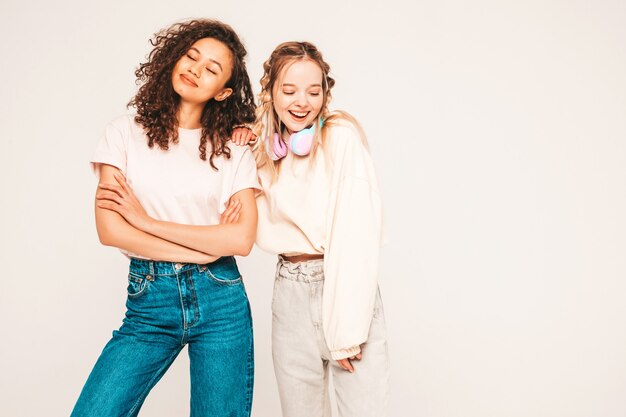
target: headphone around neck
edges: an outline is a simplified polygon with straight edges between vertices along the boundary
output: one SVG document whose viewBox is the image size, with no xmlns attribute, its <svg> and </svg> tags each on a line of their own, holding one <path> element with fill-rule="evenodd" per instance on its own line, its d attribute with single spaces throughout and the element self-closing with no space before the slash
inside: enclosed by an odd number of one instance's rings
<svg viewBox="0 0 626 417">
<path fill-rule="evenodd" d="M 286 141 L 283 140 L 278 132 L 275 132 L 272 139 L 272 146 L 270 149 L 270 143 L 269 138 L 266 138 L 266 151 L 274 162 L 286 156 L 290 149 L 293 154 L 300 156 L 305 156 L 310 153 L 315 133 L 315 123 L 311 127 L 292 133 Z M 320 116 L 319 123 L 320 128 L 323 127 L 323 120 Z"/>
</svg>

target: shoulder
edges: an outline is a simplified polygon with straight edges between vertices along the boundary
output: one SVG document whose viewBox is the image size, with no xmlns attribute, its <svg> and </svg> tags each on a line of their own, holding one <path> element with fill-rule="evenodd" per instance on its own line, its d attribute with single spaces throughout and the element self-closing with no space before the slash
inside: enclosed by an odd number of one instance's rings
<svg viewBox="0 0 626 417">
<path fill-rule="evenodd" d="M 230 149 L 230 158 L 225 160 L 225 162 L 236 166 L 240 164 L 243 161 L 254 161 L 254 157 L 251 148 L 247 145 L 241 146 L 236 144 L 229 140 L 226 142 L 226 146 Z"/>
<path fill-rule="evenodd" d="M 143 135 L 144 131 L 143 126 L 136 122 L 134 114 L 123 114 L 116 117 L 109 122 L 107 126 L 113 127 L 119 130 L 119 131 Z"/>
<path fill-rule="evenodd" d="M 116 117 L 111 120 L 107 125 L 110 126 L 118 129 L 119 130 L 129 129 L 132 125 L 136 125 L 136 122 L 134 120 L 134 116 L 130 114 L 124 114 Z"/>
<path fill-rule="evenodd" d="M 363 151 L 367 151 L 367 140 L 363 131 L 359 123 L 355 118 L 344 112 L 334 112 L 324 123 L 324 147 L 333 155 L 341 154 L 346 152 Z"/>
<path fill-rule="evenodd" d="M 107 125 L 107 130 L 112 129 L 118 131 L 120 135 L 127 138 L 136 136 L 143 137 L 144 133 L 143 127 L 135 121 L 135 116 L 131 114 L 125 114 L 116 117 L 110 121 Z"/>
<path fill-rule="evenodd" d="M 252 152 L 251 147 L 248 145 L 238 145 L 234 143 L 230 140 L 228 140 L 225 145 L 229 148 L 231 152 L 231 156 L 235 156 L 240 157 L 244 155 L 250 154 L 251 156 Z"/>
</svg>

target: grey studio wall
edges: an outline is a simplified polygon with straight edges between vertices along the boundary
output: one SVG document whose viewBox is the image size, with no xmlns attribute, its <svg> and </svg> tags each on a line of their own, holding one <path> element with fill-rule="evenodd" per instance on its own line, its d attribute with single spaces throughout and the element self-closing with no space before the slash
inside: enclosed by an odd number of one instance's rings
<svg viewBox="0 0 626 417">
<path fill-rule="evenodd" d="M 626 4 L 622 1 L 405 1 L 227 2 L 108 1 L 23 2 L 4 0 L 0 6 L 0 129 L 0 261 L 1 271 L 0 416 L 67 416 L 91 368 L 112 330 L 120 326 L 124 308 L 126 261 L 116 250 L 99 246 L 92 216 L 96 181 L 87 163 L 107 121 L 122 113 L 135 90 L 133 71 L 150 49 L 148 40 L 155 31 L 179 20 L 197 16 L 218 18 L 234 25 L 249 49 L 248 69 L 257 94 L 262 63 L 279 41 L 308 39 L 321 47 L 337 81 L 332 107 L 348 110 L 361 120 L 369 136 L 384 195 L 388 243 L 382 251 L 380 284 L 385 304 L 393 378 L 391 416 L 450 417 L 623 417 L 626 413 L 626 280 Z M 275 259 L 256 248 L 250 256 L 239 261 L 254 310 L 257 367 L 253 417 L 280 416 L 270 354 L 270 302 Z M 188 414 L 188 363 L 185 351 L 147 399 L 141 416 L 178 416 Z"/>
</svg>

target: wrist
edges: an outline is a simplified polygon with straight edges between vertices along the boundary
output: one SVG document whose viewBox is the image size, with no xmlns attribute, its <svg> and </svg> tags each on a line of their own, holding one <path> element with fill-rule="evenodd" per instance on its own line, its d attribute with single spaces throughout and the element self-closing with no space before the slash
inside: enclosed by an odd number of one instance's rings
<svg viewBox="0 0 626 417">
<path fill-rule="evenodd" d="M 142 226 L 141 228 L 144 232 L 155 235 L 155 231 L 158 226 L 158 220 L 155 219 L 149 216 L 146 216 L 146 217 L 142 223 Z"/>
<path fill-rule="evenodd" d="M 331 355 L 334 360 L 339 360 L 351 357 L 361 352 L 360 345 L 357 345 L 346 349 L 342 349 L 331 351 Z"/>
</svg>

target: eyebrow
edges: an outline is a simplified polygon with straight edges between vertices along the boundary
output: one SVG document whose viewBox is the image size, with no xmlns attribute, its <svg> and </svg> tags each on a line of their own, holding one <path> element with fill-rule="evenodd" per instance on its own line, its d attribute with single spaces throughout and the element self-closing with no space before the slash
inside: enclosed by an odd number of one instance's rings
<svg viewBox="0 0 626 417">
<path fill-rule="evenodd" d="M 283 87 L 287 86 L 292 87 L 296 87 L 296 85 L 295 84 L 287 83 L 283 83 L 282 85 Z M 322 85 L 320 84 L 311 84 L 308 88 L 316 87 L 320 87 L 321 89 Z"/>
<path fill-rule="evenodd" d="M 218 66 L 223 73 L 223 69 L 221 64 L 217 61 L 213 59 L 209 58 L 208 57 L 209 61 L 210 61 Z M 195 47 L 191 47 L 190 50 L 192 50 L 196 52 L 197 53 L 202 56 L 202 53 L 196 48 Z"/>
</svg>

